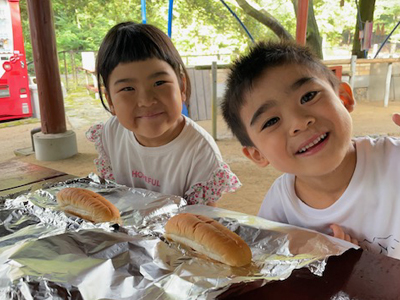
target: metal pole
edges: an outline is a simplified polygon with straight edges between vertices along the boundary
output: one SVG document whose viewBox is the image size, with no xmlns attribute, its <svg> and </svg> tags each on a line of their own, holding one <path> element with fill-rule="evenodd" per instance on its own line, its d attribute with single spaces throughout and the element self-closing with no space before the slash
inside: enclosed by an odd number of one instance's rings
<svg viewBox="0 0 400 300">
<path fill-rule="evenodd" d="M 212 100 L 212 127 L 212 135 L 215 141 L 216 139 L 217 141 L 217 62 L 213 61 L 215 62 L 212 62 Z"/>
<path fill-rule="evenodd" d="M 168 19 L 168 35 L 171 39 L 172 33 L 172 26 L 173 10 L 173 0 L 170 0 L 169 2 Z"/>
<path fill-rule="evenodd" d="M 246 27 L 243 23 L 233 11 L 226 3 L 224 0 L 220 0 L 222 3 L 229 11 L 235 18 L 239 23 L 243 29 L 244 29 L 246 33 L 252 41 L 253 43 L 255 42 L 254 39 Z"/>
<path fill-rule="evenodd" d="M 142 23 L 145 24 L 146 24 L 146 0 L 141 0 L 141 7 L 142 19 Z"/>
</svg>

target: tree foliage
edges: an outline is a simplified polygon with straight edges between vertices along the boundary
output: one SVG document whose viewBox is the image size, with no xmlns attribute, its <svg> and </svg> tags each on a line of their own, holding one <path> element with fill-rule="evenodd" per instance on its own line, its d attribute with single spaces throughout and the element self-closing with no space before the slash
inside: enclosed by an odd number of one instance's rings
<svg viewBox="0 0 400 300">
<path fill-rule="evenodd" d="M 182 0 L 174 2 L 172 39 L 181 54 L 220 53 L 235 53 L 244 51 L 253 43 L 245 31 L 220 0 Z M 58 51 L 97 50 L 106 32 L 116 23 L 128 20 L 142 22 L 140 0 L 76 0 L 72 1 L 58 0 L 52 0 L 57 46 Z M 340 1 L 314 0 L 312 7 L 314 11 L 315 19 L 324 48 L 343 45 L 350 46 L 354 38 L 357 16 L 357 8 L 354 0 L 344 0 L 340 7 Z M 243 23 L 256 41 L 260 40 L 279 39 L 275 31 L 264 25 L 242 9 L 238 3 L 243 2 L 250 4 L 275 20 L 275 25 L 279 25 L 289 35 L 295 38 L 296 26 L 296 18 L 295 7 L 291 1 L 284 0 L 224 0 Z M 400 7 L 397 0 L 382 0 L 377 3 L 374 21 L 385 25 L 386 34 L 393 28 L 400 18 Z M 159 27 L 167 33 L 168 8 L 169 0 L 146 0 L 147 22 Z M 27 57 L 28 61 L 32 59 L 27 7 L 26 0 L 20 0 L 21 11 Z"/>
</svg>

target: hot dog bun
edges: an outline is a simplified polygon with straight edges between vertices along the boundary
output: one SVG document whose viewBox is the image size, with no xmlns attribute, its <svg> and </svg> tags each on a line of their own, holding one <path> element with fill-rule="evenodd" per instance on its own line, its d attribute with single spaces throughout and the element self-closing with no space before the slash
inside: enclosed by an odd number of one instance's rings
<svg viewBox="0 0 400 300">
<path fill-rule="evenodd" d="M 205 216 L 186 213 L 181 213 L 169 219 L 166 224 L 165 229 L 165 236 L 166 238 L 188 246 L 201 253 L 215 260 L 229 265 L 238 267 L 250 264 L 252 258 L 252 254 L 248 245 L 235 233 L 216 221 Z"/>
<path fill-rule="evenodd" d="M 57 193 L 56 197 L 60 208 L 64 211 L 82 218 L 96 223 L 103 222 L 111 222 L 120 223 L 120 214 L 118 209 L 110 202 L 102 196 L 92 191 L 81 188 L 64 188 Z"/>
</svg>

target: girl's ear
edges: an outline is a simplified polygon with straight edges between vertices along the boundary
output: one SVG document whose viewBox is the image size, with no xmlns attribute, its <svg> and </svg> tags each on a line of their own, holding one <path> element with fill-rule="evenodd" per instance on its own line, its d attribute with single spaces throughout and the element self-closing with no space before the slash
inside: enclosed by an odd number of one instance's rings
<svg viewBox="0 0 400 300">
<path fill-rule="evenodd" d="M 349 84 L 345 82 L 341 82 L 339 85 L 339 97 L 341 100 L 346 109 L 350 112 L 352 112 L 356 103 L 354 98 L 352 89 Z"/>
<path fill-rule="evenodd" d="M 115 112 L 113 104 L 111 98 L 106 90 L 105 95 L 105 97 L 109 106 L 110 111 L 113 116 L 115 116 Z"/>
<path fill-rule="evenodd" d="M 248 158 L 261 167 L 265 167 L 269 165 L 269 161 L 265 157 L 258 149 L 252 146 L 244 146 L 242 149 L 243 154 Z"/>
<path fill-rule="evenodd" d="M 186 77 L 183 73 L 179 74 L 181 75 L 181 94 L 182 102 L 185 102 L 187 100 L 186 97 L 186 92 L 187 84 Z"/>
</svg>

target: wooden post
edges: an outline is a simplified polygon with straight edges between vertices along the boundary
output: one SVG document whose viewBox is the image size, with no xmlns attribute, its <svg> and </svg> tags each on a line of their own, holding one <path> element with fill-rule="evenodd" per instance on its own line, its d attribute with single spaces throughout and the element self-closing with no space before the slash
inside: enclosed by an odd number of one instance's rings
<svg viewBox="0 0 400 300">
<path fill-rule="evenodd" d="M 356 72 L 356 65 L 357 57 L 356 55 L 352 55 L 350 64 L 350 78 L 349 83 L 352 89 L 354 89 L 354 83 Z"/>
<path fill-rule="evenodd" d="M 68 81 L 68 73 L 67 64 L 66 57 L 66 53 L 67 52 L 63 51 L 64 67 L 64 71 L 66 86 L 66 90 L 69 90 Z"/>
<path fill-rule="evenodd" d="M 27 0 L 27 4 L 29 16 L 30 31 L 36 78 L 38 91 L 41 120 L 41 129 L 43 134 L 54 134 L 66 132 L 66 122 L 61 83 L 58 64 L 54 26 L 51 2 L 50 0 Z"/>
<path fill-rule="evenodd" d="M 301 45 L 305 45 L 306 43 L 307 24 L 308 14 L 308 0 L 298 0 L 297 22 L 296 25 L 296 42 Z"/>
<path fill-rule="evenodd" d="M 212 104 L 211 102 L 212 108 L 212 135 L 215 141 L 216 139 L 217 141 L 217 62 L 213 61 L 212 64 Z"/>
<path fill-rule="evenodd" d="M 386 79 L 385 88 L 384 103 L 384 107 L 386 107 L 388 106 L 390 91 L 390 86 L 392 74 L 392 63 L 389 63 L 388 66 L 387 74 Z"/>
</svg>

